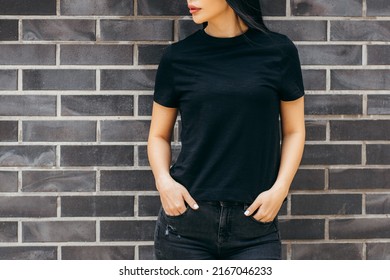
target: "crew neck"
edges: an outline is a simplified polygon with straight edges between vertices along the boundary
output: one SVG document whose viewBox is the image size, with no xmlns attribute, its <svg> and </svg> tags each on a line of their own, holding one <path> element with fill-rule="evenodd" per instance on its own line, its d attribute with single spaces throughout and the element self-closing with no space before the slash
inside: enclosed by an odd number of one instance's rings
<svg viewBox="0 0 390 280">
<path fill-rule="evenodd" d="M 227 43 L 240 42 L 244 40 L 250 36 L 253 32 L 253 28 L 249 28 L 243 33 L 233 37 L 216 37 L 208 34 L 204 29 L 199 30 L 199 34 L 205 39 L 209 41 L 212 41 L 218 43 Z"/>
</svg>

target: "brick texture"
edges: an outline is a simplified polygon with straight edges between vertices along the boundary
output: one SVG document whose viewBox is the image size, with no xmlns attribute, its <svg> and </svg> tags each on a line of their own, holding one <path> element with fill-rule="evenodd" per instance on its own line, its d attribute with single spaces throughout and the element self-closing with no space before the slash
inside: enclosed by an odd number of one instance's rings
<svg viewBox="0 0 390 280">
<path fill-rule="evenodd" d="M 153 259 L 153 237 L 155 220 L 161 205 L 147 156 L 147 140 L 152 110 L 154 79 L 162 52 L 170 43 L 183 39 L 203 26 L 192 23 L 185 1 L 152 0 L 40 0 L 38 5 L 36 0 L 0 0 L 0 259 L 107 259 Z M 390 1 L 384 0 L 261 0 L 265 21 L 270 29 L 287 35 L 296 43 L 300 56 L 306 93 L 305 102 L 307 141 L 301 166 L 292 184 L 290 192 L 279 214 L 283 259 L 390 259 L 390 132 L 390 20 Z M 177 122 L 172 145 L 172 164 L 176 159 L 180 150 L 180 121 Z"/>
<path fill-rule="evenodd" d="M 367 244 L 367 259 L 370 260 L 390 260 L 390 243 L 384 243 L 380 242 L 382 243 L 371 243 Z"/>
<path fill-rule="evenodd" d="M 0 247 L 0 259 L 3 260 L 53 260 L 57 259 L 57 247 L 49 246 L 21 246 L 19 247 L 14 246 L 10 247 Z"/>
<path fill-rule="evenodd" d="M 134 246 L 63 246 L 62 249 L 62 259 L 65 260 L 131 260 L 135 258 L 134 250 Z"/>
<path fill-rule="evenodd" d="M 92 171 L 70 171 L 24 171 L 22 174 L 22 188 L 21 188 L 23 192 L 94 192 L 96 189 L 96 172 Z"/>
<path fill-rule="evenodd" d="M 55 65 L 55 46 L 45 45 L 0 45 L 0 53 L 3 55 L 0 55 L 0 64 L 3 65 Z"/>
<path fill-rule="evenodd" d="M 17 89 L 17 71 L 13 70 L 0 70 L 0 90 L 13 90 Z"/>
<path fill-rule="evenodd" d="M 0 192 L 16 192 L 18 188 L 18 181 L 17 172 L 1 171 L 0 174 Z"/>
<path fill-rule="evenodd" d="M 93 20 L 63 19 L 58 19 L 56 20 L 25 20 L 23 26 L 23 40 L 28 41 L 96 41 L 96 34 L 95 23 Z"/>
<path fill-rule="evenodd" d="M 38 6 L 35 0 L 15 0 L 11 1 L 7 0 L 0 0 L 0 5 L 2 8 L 0 12 L 0 15 L 56 15 L 56 0 L 42 0 Z"/>
<path fill-rule="evenodd" d="M 367 15 L 370 16 L 388 16 L 390 12 L 390 3 L 386 0 L 367 0 Z"/>
<path fill-rule="evenodd" d="M 362 1 L 350 0 L 339 1 L 335 0 L 292 0 L 291 3 L 292 10 L 292 14 L 298 16 L 362 16 Z"/>
<path fill-rule="evenodd" d="M 100 1 L 92 0 L 85 0 L 81 1 L 77 0 L 61 0 L 60 5 L 61 15 L 80 16 L 85 15 L 85 16 L 92 15 L 97 15 L 128 16 L 133 14 L 133 1 L 123 0 L 98 0 Z"/>
<path fill-rule="evenodd" d="M 0 40 L 3 41 L 14 41 L 18 40 L 18 21 L 16 20 L 0 20 Z"/>
<path fill-rule="evenodd" d="M 354 243 L 321 243 L 317 244 L 298 244 L 300 245 L 293 244 L 291 258 L 301 260 L 361 260 L 363 256 L 363 245 Z"/>
</svg>

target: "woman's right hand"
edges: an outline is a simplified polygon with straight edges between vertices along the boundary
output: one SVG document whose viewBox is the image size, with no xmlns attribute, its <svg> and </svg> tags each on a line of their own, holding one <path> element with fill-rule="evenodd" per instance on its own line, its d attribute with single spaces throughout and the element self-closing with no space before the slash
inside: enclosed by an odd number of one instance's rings
<svg viewBox="0 0 390 280">
<path fill-rule="evenodd" d="M 163 209 L 167 215 L 172 216 L 177 216 L 182 214 L 186 211 L 186 207 L 185 203 L 187 203 L 192 209 L 197 210 L 199 207 L 188 191 L 184 186 L 177 182 L 170 176 L 166 178 L 157 182 L 157 188 L 160 194 L 160 197 Z"/>
</svg>

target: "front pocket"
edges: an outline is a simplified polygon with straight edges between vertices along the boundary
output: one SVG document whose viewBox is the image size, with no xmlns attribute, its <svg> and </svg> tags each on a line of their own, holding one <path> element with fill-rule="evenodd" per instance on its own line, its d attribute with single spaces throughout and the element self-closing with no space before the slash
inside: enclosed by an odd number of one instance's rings
<svg viewBox="0 0 390 280">
<path fill-rule="evenodd" d="M 163 213 L 164 222 L 167 227 L 169 235 L 170 236 L 180 235 L 182 237 L 199 239 L 200 237 L 205 238 L 209 237 L 213 229 L 215 219 L 210 218 L 213 216 L 210 212 L 207 206 L 202 207 L 198 210 L 194 210 L 188 206 L 186 211 L 182 214 L 177 216 L 170 216 Z"/>
<path fill-rule="evenodd" d="M 264 236 L 276 231 L 276 229 L 274 221 L 269 222 L 265 223 L 258 221 L 252 216 L 245 216 L 243 211 L 235 211 L 231 216 L 231 226 L 232 236 L 234 236 L 238 239 L 242 239 L 245 240 L 257 238 Z"/>
<path fill-rule="evenodd" d="M 187 205 L 186 208 L 186 210 L 182 213 L 181 214 L 172 216 L 173 215 L 168 215 L 164 210 L 162 207 L 162 211 L 164 215 L 167 219 L 178 219 L 183 217 L 187 215 L 190 209 L 189 205 Z"/>
<path fill-rule="evenodd" d="M 250 219 L 256 223 L 260 224 L 261 225 L 269 225 L 273 223 L 273 221 L 267 222 L 262 222 L 257 220 L 252 216 L 250 216 Z"/>
</svg>

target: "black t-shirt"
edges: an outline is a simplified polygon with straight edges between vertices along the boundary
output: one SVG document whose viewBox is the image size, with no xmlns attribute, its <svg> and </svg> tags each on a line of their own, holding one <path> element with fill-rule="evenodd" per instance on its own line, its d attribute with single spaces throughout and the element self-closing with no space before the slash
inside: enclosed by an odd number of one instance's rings
<svg viewBox="0 0 390 280">
<path fill-rule="evenodd" d="M 246 202 L 251 203 L 261 192 L 271 188 L 276 179 L 280 162 L 280 128 L 279 123 L 280 101 L 291 101 L 300 98 L 304 93 L 300 63 L 296 46 L 284 35 L 274 32 L 264 33 L 251 28 L 243 34 L 232 38 L 219 38 L 208 35 L 202 28 L 185 39 L 168 46 L 163 55 L 157 73 L 153 100 L 163 106 L 179 108 L 181 120 L 181 135 L 182 148 L 177 160 L 171 168 L 170 173 L 174 179 L 185 186 L 196 201 L 214 200 Z"/>
</svg>

